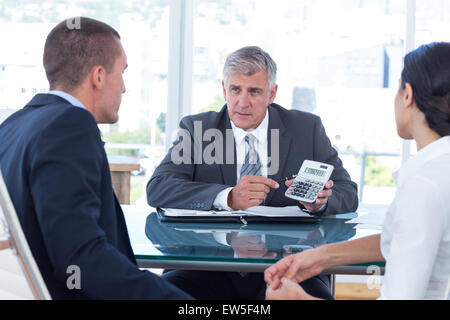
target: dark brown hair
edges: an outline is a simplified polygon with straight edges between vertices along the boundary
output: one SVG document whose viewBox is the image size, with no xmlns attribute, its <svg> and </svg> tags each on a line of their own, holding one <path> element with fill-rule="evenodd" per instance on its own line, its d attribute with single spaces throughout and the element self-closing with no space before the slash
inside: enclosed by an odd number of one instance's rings
<svg viewBox="0 0 450 320">
<path fill-rule="evenodd" d="M 436 42 L 425 45 L 423 45 L 406 55 L 404 61 L 404 67 L 401 78 L 403 89 L 408 82 L 412 86 L 415 102 L 420 111 L 424 113 L 429 127 L 441 136 L 446 136 L 450 135 L 450 42 Z"/>
<path fill-rule="evenodd" d="M 119 47 L 116 42 L 120 37 L 117 31 L 110 26 L 102 22 L 90 18 L 82 17 L 78 17 L 65 20 L 58 24 L 49 34 L 45 42 L 43 61 L 45 72 L 50 85 L 50 89 L 54 89 L 57 85 L 67 90 L 72 90 L 82 83 L 82 82 L 93 67 L 99 65 L 103 66 L 107 72 L 112 72 L 115 60 L 120 54 Z"/>
</svg>

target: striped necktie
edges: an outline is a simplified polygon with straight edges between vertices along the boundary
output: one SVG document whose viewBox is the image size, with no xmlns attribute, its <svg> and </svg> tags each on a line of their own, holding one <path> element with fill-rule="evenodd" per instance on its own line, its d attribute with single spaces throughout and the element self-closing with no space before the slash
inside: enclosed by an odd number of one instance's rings
<svg viewBox="0 0 450 320">
<path fill-rule="evenodd" d="M 251 134 L 247 134 L 245 137 L 246 147 L 246 152 L 244 164 L 242 166 L 240 174 L 240 178 L 246 175 L 252 175 L 261 176 L 261 164 L 258 153 L 255 148 L 255 140 L 256 140 L 255 136 Z"/>
<path fill-rule="evenodd" d="M 246 147 L 245 146 L 246 151 L 245 160 L 242 166 L 241 170 L 240 179 L 246 175 L 252 175 L 261 176 L 261 164 L 258 153 L 255 148 L 255 136 L 251 134 L 247 134 L 245 137 Z M 241 277 L 245 277 L 249 273 L 245 272 L 239 272 Z"/>
</svg>

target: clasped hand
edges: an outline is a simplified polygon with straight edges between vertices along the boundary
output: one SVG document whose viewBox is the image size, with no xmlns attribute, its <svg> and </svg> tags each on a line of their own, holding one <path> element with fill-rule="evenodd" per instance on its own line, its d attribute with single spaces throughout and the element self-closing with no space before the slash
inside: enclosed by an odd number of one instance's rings
<svg viewBox="0 0 450 320">
<path fill-rule="evenodd" d="M 316 275 L 321 273 L 324 269 L 324 259 L 318 249 L 311 249 L 297 254 L 291 255 L 284 258 L 264 271 L 264 279 L 268 286 L 266 293 L 266 299 L 313 299 L 313 297 L 308 294 L 297 284 Z"/>
</svg>

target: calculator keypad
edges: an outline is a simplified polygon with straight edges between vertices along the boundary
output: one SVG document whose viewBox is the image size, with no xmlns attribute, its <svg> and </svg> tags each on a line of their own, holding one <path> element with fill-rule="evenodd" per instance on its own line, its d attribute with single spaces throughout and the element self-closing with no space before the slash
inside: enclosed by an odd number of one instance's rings
<svg viewBox="0 0 450 320">
<path fill-rule="evenodd" d="M 292 185 L 289 188 L 288 193 L 292 195 L 293 196 L 302 198 L 311 202 L 315 200 L 319 191 L 323 189 L 323 183 L 307 179 L 306 180 L 300 181 L 294 181 Z"/>
</svg>

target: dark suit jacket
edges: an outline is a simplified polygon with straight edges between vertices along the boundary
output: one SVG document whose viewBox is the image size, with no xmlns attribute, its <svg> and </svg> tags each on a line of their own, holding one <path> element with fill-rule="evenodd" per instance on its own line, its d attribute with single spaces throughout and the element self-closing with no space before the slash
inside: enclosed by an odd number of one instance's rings
<svg viewBox="0 0 450 320">
<path fill-rule="evenodd" d="M 154 207 L 160 207 L 208 210 L 213 208 L 213 203 L 218 193 L 225 189 L 236 185 L 237 175 L 235 145 L 234 149 L 234 160 L 230 165 L 226 159 L 226 143 L 222 143 L 224 150 L 214 150 L 223 154 L 223 163 L 206 164 L 195 159 L 196 152 L 202 152 L 212 141 L 198 141 L 204 139 L 194 139 L 195 122 L 200 121 L 203 132 L 212 129 L 218 129 L 226 138 L 226 129 L 232 130 L 226 104 L 219 112 L 209 112 L 188 116 L 182 119 L 180 123 L 180 128 L 188 131 L 192 139 L 187 145 L 191 147 L 189 155 L 181 154 L 187 147 L 181 145 L 186 142 L 186 137 L 181 137 L 175 141 L 167 155 L 156 169 L 147 186 L 148 203 Z M 331 178 L 334 182 L 333 195 L 329 198 L 327 208 L 320 214 L 335 214 L 355 211 L 358 205 L 357 186 L 350 178 L 337 154 L 336 150 L 332 147 L 319 117 L 312 114 L 294 110 L 288 110 L 276 104 L 271 104 L 268 109 L 269 114 L 268 147 L 268 155 L 271 156 L 271 129 L 279 129 L 279 172 L 268 176 L 276 181 L 297 173 L 305 159 L 318 161 L 334 165 L 334 170 Z M 266 206 L 282 206 L 297 205 L 298 201 L 285 197 L 286 186 L 282 182 L 279 189 L 272 189 L 265 201 Z M 175 164 L 171 158 L 172 152 L 186 159 L 190 159 L 190 163 Z"/>
<path fill-rule="evenodd" d="M 137 267 L 130 243 L 122 210 L 113 193 L 108 163 L 96 121 L 88 111 L 73 106 L 64 99 L 50 94 L 37 94 L 30 103 L 7 119 L 0 127 L 0 166 L 10 194 L 29 245 L 51 295 L 55 299 L 182 299 L 190 297 L 163 279 L 146 271 L 140 271 Z M 67 289 L 67 280 L 74 273 L 66 273 L 70 265 L 79 266 L 81 273 L 81 289 Z"/>
</svg>

